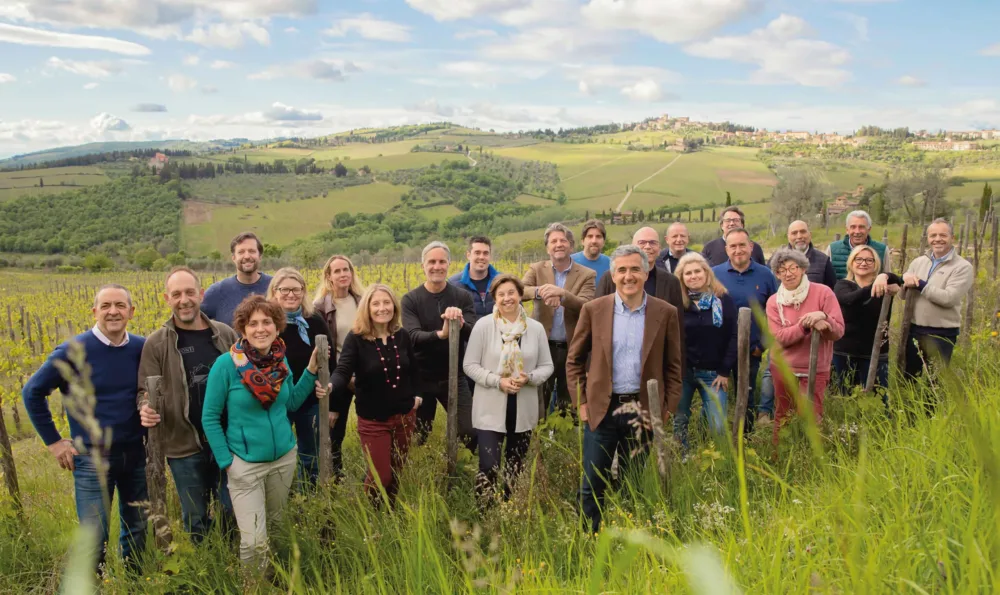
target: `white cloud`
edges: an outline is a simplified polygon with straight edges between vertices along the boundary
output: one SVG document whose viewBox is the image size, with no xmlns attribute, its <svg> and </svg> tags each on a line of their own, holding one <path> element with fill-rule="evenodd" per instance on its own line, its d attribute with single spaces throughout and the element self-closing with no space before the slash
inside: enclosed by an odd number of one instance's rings
<svg viewBox="0 0 1000 595">
<path fill-rule="evenodd" d="M 191 66 L 197 66 L 200 62 L 200 57 L 195 54 L 189 54 L 185 55 L 182 61 L 184 65 Z"/>
<path fill-rule="evenodd" d="M 123 69 L 121 65 L 105 61 L 84 61 L 64 60 L 57 57 L 50 57 L 46 63 L 46 69 L 51 70 L 61 70 L 75 74 L 92 78 L 107 78 L 115 74 L 120 73 Z"/>
<path fill-rule="evenodd" d="M 843 68 L 850 60 L 850 52 L 832 43 L 806 38 L 812 34 L 807 23 L 800 18 L 783 14 L 764 27 L 742 36 L 716 37 L 704 42 L 695 42 L 684 47 L 685 52 L 694 56 L 713 59 L 728 60 L 755 65 L 759 68 L 750 75 L 750 82 L 762 84 L 796 83 L 805 86 L 830 87 L 841 85 L 851 78 L 851 73 Z"/>
<path fill-rule="evenodd" d="M 99 83 L 94 82 L 90 82 L 83 85 L 83 89 L 86 90 L 93 90 L 99 87 Z"/>
<path fill-rule="evenodd" d="M 189 77 L 179 74 L 173 74 L 167 77 L 167 84 L 170 89 L 175 92 L 185 92 L 195 89 L 198 85 L 197 81 Z"/>
<path fill-rule="evenodd" d="M 221 69 L 229 69 L 238 66 L 234 63 L 229 61 L 221 60 L 216 60 L 211 63 L 210 68 L 218 70 Z"/>
<path fill-rule="evenodd" d="M 356 73 L 362 71 L 355 63 L 348 61 L 325 59 L 316 59 L 285 65 L 273 65 L 259 72 L 251 74 L 246 78 L 253 80 L 270 80 L 292 76 L 297 78 L 312 79 L 324 81 L 337 82 L 345 80 L 344 73 Z"/>
<path fill-rule="evenodd" d="M 621 94 L 634 101 L 645 102 L 654 102 L 659 100 L 664 96 L 659 85 L 656 81 L 649 79 L 643 79 L 630 86 L 626 86 L 621 89 Z"/>
<path fill-rule="evenodd" d="M 18 79 L 15 76 L 8 73 L 0 73 L 0 84 L 6 84 L 14 82 Z"/>
<path fill-rule="evenodd" d="M 0 23 L 0 42 L 5 42 L 24 45 L 58 47 L 80 49 L 93 49 L 134 56 L 145 55 L 151 53 L 149 49 L 139 44 L 108 37 L 84 35 L 51 31 Z"/>
<path fill-rule="evenodd" d="M 997 43 L 984 48 L 978 53 L 985 56 L 1000 56 L 1000 43 Z"/>
<path fill-rule="evenodd" d="M 203 27 L 199 27 L 192 30 L 185 40 L 208 47 L 220 47 L 230 49 L 236 49 L 243 46 L 247 37 L 264 46 L 270 46 L 270 37 L 268 31 L 259 24 L 251 22 L 243 22 L 241 23 L 218 23 Z"/>
<path fill-rule="evenodd" d="M 700 38 L 738 20 L 752 10 L 756 4 L 755 0 L 591 0 L 582 9 L 582 14 L 593 27 L 634 30 L 666 43 L 684 42 Z"/>
<path fill-rule="evenodd" d="M 322 32 L 326 35 L 334 37 L 343 37 L 353 32 L 365 39 L 392 42 L 407 42 L 411 40 L 411 27 L 390 21 L 379 19 L 369 13 L 364 13 L 355 17 L 342 19 L 334 23 L 332 27 Z"/>
<path fill-rule="evenodd" d="M 914 87 L 922 87 L 926 85 L 925 81 L 911 75 L 904 75 L 895 80 L 895 82 L 900 85 Z"/>
<path fill-rule="evenodd" d="M 469 60 L 443 63 L 438 68 L 438 74 L 447 79 L 457 79 L 476 88 L 491 88 L 501 84 L 510 83 L 515 83 L 526 80 L 537 80 L 549 72 L 548 66 L 537 65 L 513 64 Z M 428 80 L 418 80 L 414 82 L 431 86 L 447 86 L 449 82 L 432 79 Z"/>
<path fill-rule="evenodd" d="M 647 94 L 653 88 L 649 83 L 655 84 L 658 92 L 661 84 L 674 83 L 680 80 L 680 76 L 676 73 L 665 69 L 654 67 L 606 64 L 596 66 L 564 65 L 565 75 L 568 79 L 577 81 L 581 93 L 588 95 L 607 89 L 620 89 L 624 95 L 631 97 L 625 90 L 627 88 L 641 90 L 645 89 Z M 663 97 L 661 93 L 657 98 Z"/>
<path fill-rule="evenodd" d="M 495 37 L 498 35 L 496 31 L 489 29 L 477 29 L 473 30 L 470 30 L 458 32 L 454 35 L 454 38 L 460 40 L 482 38 L 488 38 Z"/>
<path fill-rule="evenodd" d="M 513 9 L 522 8 L 531 4 L 531 0 L 406 0 L 407 4 L 416 10 L 429 15 L 439 21 L 447 21 L 465 19 L 503 12 Z"/>
<path fill-rule="evenodd" d="M 604 32 L 572 27 L 559 28 L 553 27 L 545 27 L 520 31 L 500 41 L 486 45 L 480 50 L 484 56 L 499 60 L 550 62 L 555 61 L 571 61 L 604 56 L 614 51 L 618 44 L 617 38 Z"/>
<path fill-rule="evenodd" d="M 131 111 L 143 113 L 162 113 L 167 112 L 166 106 L 162 104 L 150 103 L 141 103 L 132 107 Z"/>
<path fill-rule="evenodd" d="M 278 121 L 320 121 L 324 118 L 319 111 L 315 111 L 296 108 L 283 104 L 279 102 L 275 102 L 269 110 L 263 112 L 264 117 L 269 120 Z"/>
<path fill-rule="evenodd" d="M 299 33 L 299 29 L 293 26 L 289 26 L 282 30 L 287 34 L 295 34 Z"/>
<path fill-rule="evenodd" d="M 100 133 L 113 132 L 123 132 L 131 130 L 131 126 L 124 120 L 105 112 L 96 116 L 90 120 L 90 124 L 91 128 Z"/>
</svg>

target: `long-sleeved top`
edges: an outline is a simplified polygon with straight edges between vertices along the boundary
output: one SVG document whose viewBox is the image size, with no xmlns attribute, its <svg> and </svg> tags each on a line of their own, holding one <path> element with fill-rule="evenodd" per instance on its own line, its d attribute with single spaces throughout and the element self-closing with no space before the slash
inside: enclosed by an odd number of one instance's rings
<svg viewBox="0 0 1000 595">
<path fill-rule="evenodd" d="M 645 326 L 647 294 L 643 293 L 641 305 L 631 310 L 624 302 L 619 294 L 615 291 L 612 337 L 612 392 L 618 394 L 627 394 L 638 393 L 641 389 L 641 378 L 642 366 L 641 353 Z"/>
<path fill-rule="evenodd" d="M 349 382 L 353 376 L 355 380 L 355 409 L 359 418 L 383 422 L 396 415 L 406 413 L 411 410 L 418 392 L 415 388 L 421 371 L 414 356 L 409 334 L 403 329 L 399 329 L 384 343 L 379 339 L 369 340 L 350 332 L 345 339 L 343 348 L 336 367 L 331 375 L 332 397 L 336 403 L 338 411 L 346 410 L 344 402 L 350 403 Z M 396 355 L 398 349 L 399 359 L 398 382 L 396 382 Z"/>
<path fill-rule="evenodd" d="M 717 278 L 727 290 L 737 309 L 744 307 L 751 307 L 755 302 L 761 309 L 765 308 L 769 298 L 777 292 L 778 286 L 777 281 L 770 269 L 764 265 L 751 261 L 749 267 L 743 272 L 736 271 L 728 261 L 723 264 L 712 268 L 713 272 Z M 756 316 L 751 316 L 750 351 L 763 350 Z"/>
<path fill-rule="evenodd" d="M 669 247 L 662 249 L 657 258 L 654 265 L 664 268 L 671 273 L 675 270 L 680 258 L 691 251 L 686 249 L 679 255 L 674 255 L 671 251 Z"/>
<path fill-rule="evenodd" d="M 841 279 L 846 278 L 847 271 L 847 267 L 846 263 L 849 255 L 855 247 L 852 243 L 849 233 L 839 241 L 835 241 L 828 245 L 825 254 L 830 257 L 837 279 Z M 873 239 L 869 234 L 865 241 L 865 245 L 869 246 L 877 253 L 882 265 L 879 272 L 884 272 L 886 260 L 886 245 Z"/>
<path fill-rule="evenodd" d="M 906 271 L 916 275 L 923 281 L 914 311 L 913 324 L 923 327 L 939 329 L 960 329 L 962 321 L 961 303 L 971 288 L 974 281 L 972 265 L 953 250 L 935 266 L 930 252 L 913 260 Z"/>
<path fill-rule="evenodd" d="M 473 427 L 477 429 L 506 433 L 507 396 L 499 387 L 500 380 L 502 339 L 495 320 L 490 316 L 478 320 L 471 334 L 463 363 L 464 372 L 476 383 L 473 393 L 472 418 Z M 537 320 L 527 319 L 527 328 L 520 341 L 524 372 L 528 377 L 528 383 L 518 392 L 517 399 L 515 432 L 523 432 L 531 430 L 536 426 L 539 418 L 537 389 L 552 375 L 554 368 L 544 328 Z"/>
<path fill-rule="evenodd" d="M 297 440 L 288 417 L 289 412 L 296 411 L 314 390 L 316 375 L 306 370 L 294 384 L 290 375 L 286 377 L 275 401 L 266 410 L 245 386 L 228 351 L 219 356 L 209 374 L 202 419 L 204 431 L 220 469 L 227 469 L 232 463 L 234 454 L 246 462 L 257 463 L 276 461 L 296 446 Z M 227 417 L 227 427 L 223 429 L 221 421 L 224 412 Z M 283 364 L 288 367 L 287 358 Z"/>
<path fill-rule="evenodd" d="M 729 258 L 727 253 L 725 240 L 720 237 L 706 243 L 703 248 L 702 253 L 712 268 L 728 262 Z M 765 266 L 766 262 L 761 246 L 757 242 L 752 242 L 751 255 L 751 261 Z"/>
<path fill-rule="evenodd" d="M 473 301 L 476 319 L 493 313 L 494 301 L 490 288 L 494 278 L 500 274 L 492 265 L 488 266 L 486 277 L 479 281 L 473 280 L 470 275 L 470 266 L 467 262 L 462 271 L 450 277 L 447 282 L 468 292 Z"/>
<path fill-rule="evenodd" d="M 306 369 L 316 345 L 316 337 L 325 334 L 331 342 L 331 351 L 329 361 L 330 370 L 334 369 L 336 363 L 333 345 L 329 330 L 323 316 L 316 311 L 306 319 L 309 326 L 307 333 L 310 343 L 306 344 L 299 334 L 297 325 L 287 324 L 283 332 L 279 335 L 286 345 L 286 351 L 285 356 L 290 368 L 293 380 L 297 380 Z M 310 407 L 318 402 L 314 389 L 300 407 Z"/>
<path fill-rule="evenodd" d="M 799 320 L 806 314 L 817 311 L 823 311 L 831 328 L 822 332 L 817 361 L 817 370 L 824 372 L 831 368 L 834 342 L 842 337 L 844 332 L 844 321 L 838 301 L 832 290 L 824 285 L 810 283 L 806 298 L 798 307 L 782 306 L 785 322 L 783 323 L 779 315 L 776 295 L 770 297 L 766 308 L 769 327 L 787 363 L 795 374 L 808 373 L 811 347 L 811 329 L 806 329 L 799 324 Z"/>
<path fill-rule="evenodd" d="M 464 322 L 461 327 L 460 349 L 464 348 L 476 319 L 473 303 L 467 291 L 446 283 L 444 289 L 437 293 L 431 293 L 422 284 L 405 295 L 401 303 L 403 328 L 409 333 L 416 365 L 420 372 L 416 377 L 416 392 L 421 395 L 425 392 L 439 392 L 447 389 L 449 352 L 449 341 L 438 337 L 437 332 L 442 330 L 444 322 L 441 316 L 449 306 L 462 309 Z"/>
<path fill-rule="evenodd" d="M 96 328 L 76 336 L 75 340 L 84 346 L 86 363 L 91 367 L 90 381 L 93 385 L 96 402 L 93 413 L 102 430 L 111 430 L 112 449 L 141 445 L 146 432 L 141 425 L 136 404 L 139 365 L 145 338 L 128 333 L 128 342 L 118 346 L 109 345 L 96 336 Z M 22 396 L 27 414 L 44 444 L 50 445 L 62 439 L 54 423 L 48 404 L 48 396 L 56 389 L 67 395 L 69 388 L 56 366 L 57 361 L 68 362 L 68 342 L 57 347 L 23 387 Z M 79 439 L 88 447 L 93 446 L 91 437 L 71 412 L 68 418 L 71 438 Z"/>
<path fill-rule="evenodd" d="M 536 294 L 541 286 L 548 284 L 558 285 L 554 268 L 551 260 L 533 263 L 525 273 L 523 278 L 524 290 L 522 301 L 533 301 L 532 317 L 542 324 L 549 336 L 549 340 L 571 342 L 582 306 L 594 298 L 596 282 L 596 272 L 574 262 L 566 273 L 564 288 L 566 293 L 561 300 L 561 305 L 557 308 L 550 307 Z"/>
<path fill-rule="evenodd" d="M 815 249 L 811 242 L 805 254 L 809 262 L 809 266 L 806 273 L 807 277 L 811 283 L 819 283 L 827 286 L 833 289 L 837 282 L 837 277 L 835 273 L 831 258 L 825 253 Z M 768 263 L 769 268 L 774 255 Z M 789 244 L 788 248 L 793 248 Z"/>
<path fill-rule="evenodd" d="M 884 297 L 872 297 L 872 284 L 861 287 L 854 281 L 844 279 L 837 281 L 834 291 L 842 312 L 845 325 L 844 336 L 834 344 L 834 353 L 855 358 L 870 358 L 874 343 L 874 337 Z M 888 329 L 884 329 L 879 359 L 888 360 Z M 901 277 L 892 273 L 887 273 L 889 284 L 902 285 L 903 281 Z M 891 317 L 891 307 L 888 315 Z"/>
<path fill-rule="evenodd" d="M 727 293 L 717 297 L 721 302 L 723 319 L 721 327 L 714 326 L 711 310 L 700 310 L 693 303 L 683 311 L 683 324 L 686 336 L 686 364 L 688 369 L 713 370 L 720 376 L 728 377 L 735 367 L 737 355 L 738 310 L 732 298 Z"/>
<path fill-rule="evenodd" d="M 268 287 L 271 281 L 271 276 L 262 273 L 257 282 L 250 284 L 243 284 L 234 276 L 224 279 L 210 286 L 205 292 L 201 307 L 202 312 L 210 318 L 232 326 L 234 313 L 239 304 L 247 297 L 251 295 L 266 295 Z"/>
</svg>

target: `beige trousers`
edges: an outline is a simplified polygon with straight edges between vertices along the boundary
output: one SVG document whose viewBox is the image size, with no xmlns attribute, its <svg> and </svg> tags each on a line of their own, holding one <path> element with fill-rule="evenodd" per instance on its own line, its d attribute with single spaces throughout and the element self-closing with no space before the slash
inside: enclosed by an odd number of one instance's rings
<svg viewBox="0 0 1000 595">
<path fill-rule="evenodd" d="M 234 454 L 232 464 L 228 469 L 228 487 L 241 537 L 240 558 L 242 563 L 247 564 L 254 562 L 263 566 L 268 550 L 268 528 L 275 528 L 280 523 L 293 481 L 296 467 L 297 447 L 293 449 L 277 460 L 266 463 L 247 463 Z"/>
</svg>

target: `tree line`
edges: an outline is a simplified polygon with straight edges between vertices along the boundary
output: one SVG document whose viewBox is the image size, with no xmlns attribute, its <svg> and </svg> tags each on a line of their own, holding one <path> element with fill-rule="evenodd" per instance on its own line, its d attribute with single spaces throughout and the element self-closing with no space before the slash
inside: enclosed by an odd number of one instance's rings
<svg viewBox="0 0 1000 595">
<path fill-rule="evenodd" d="M 3 167 L 0 171 L 18 171 L 75 166 L 89 166 L 104 163 L 111 163 L 128 160 L 133 158 L 147 160 L 153 157 L 159 152 L 169 157 L 190 157 L 193 153 L 187 150 L 158 149 L 152 148 L 127 151 L 119 150 L 87 154 L 79 156 L 39 162 L 23 163 L 16 166 Z"/>
</svg>

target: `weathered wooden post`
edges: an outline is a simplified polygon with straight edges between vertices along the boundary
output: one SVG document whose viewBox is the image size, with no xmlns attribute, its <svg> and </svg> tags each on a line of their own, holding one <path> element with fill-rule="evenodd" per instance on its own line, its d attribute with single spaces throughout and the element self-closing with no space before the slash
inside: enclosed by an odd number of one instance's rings
<svg viewBox="0 0 1000 595">
<path fill-rule="evenodd" d="M 893 296 L 887 292 L 883 296 L 879 318 L 875 330 L 875 338 L 871 354 L 865 390 L 867 392 L 871 392 L 874 386 L 877 369 L 883 341 L 888 335 L 887 331 L 889 314 L 891 307 Z M 883 273 L 892 273 L 892 261 L 891 257 L 887 257 L 884 264 Z M 886 251 L 887 255 L 891 253 L 891 249 L 887 244 Z"/>
<path fill-rule="evenodd" d="M 906 270 L 907 252 L 906 254 L 907 246 L 908 224 L 904 223 L 901 239 L 901 256 L 899 270 L 901 273 Z"/>
<path fill-rule="evenodd" d="M 147 429 L 146 450 L 147 459 L 146 476 L 150 505 L 150 516 L 153 524 L 156 547 L 162 551 L 166 551 L 172 539 L 166 504 L 166 480 L 165 469 L 166 465 L 161 433 L 162 429 L 161 424 Z M 149 407 L 158 412 L 162 411 L 161 376 L 149 376 L 146 380 L 146 388 Z"/>
<path fill-rule="evenodd" d="M 39 347 L 39 352 L 44 351 L 44 336 L 43 327 L 39 317 L 37 314 L 34 314 L 34 319 L 36 324 L 37 332 L 37 340 Z"/>
<path fill-rule="evenodd" d="M 966 211 L 966 219 L 965 228 L 966 232 L 964 237 L 963 246 L 963 254 L 967 251 L 969 240 L 973 233 L 974 228 L 976 225 L 975 219 L 970 211 Z"/>
<path fill-rule="evenodd" d="M 650 379 L 647 383 L 647 392 L 649 408 L 649 412 L 651 419 L 653 445 L 657 463 L 657 469 L 661 479 L 667 480 L 668 467 L 665 432 L 663 424 L 663 405 L 659 393 L 658 381 L 655 379 Z"/>
<path fill-rule="evenodd" d="M 817 359 L 821 341 L 821 332 L 817 331 L 814 328 L 811 332 L 810 355 L 810 359 L 808 371 L 807 386 L 807 394 L 804 398 L 811 402 L 815 393 L 816 380 L 818 363 Z"/>
<path fill-rule="evenodd" d="M 919 289 L 911 287 L 905 289 L 905 305 L 902 320 L 900 336 L 897 352 L 897 367 L 901 373 L 906 370 L 906 349 L 908 344 L 911 325 L 917 299 L 919 295 Z"/>
<path fill-rule="evenodd" d="M 963 345 L 969 346 L 973 329 L 972 323 L 974 314 L 974 309 L 976 293 L 976 285 L 975 281 L 978 276 L 979 262 L 978 237 L 978 228 L 974 226 L 972 231 L 973 235 L 972 244 L 973 254 L 973 281 L 968 294 L 964 323 L 964 327 L 968 331 L 961 334 Z"/>
<path fill-rule="evenodd" d="M 454 319 L 449 321 L 449 363 L 447 429 L 447 441 L 448 473 L 450 477 L 455 477 L 457 470 L 458 438 L 458 393 L 459 371 L 460 322 Z"/>
<path fill-rule="evenodd" d="M 1000 268 L 998 268 L 998 264 L 1000 264 L 1000 251 L 998 251 L 998 226 L 1000 226 L 1000 221 L 994 212 L 992 219 L 992 239 L 993 261 L 993 271 L 992 278 L 996 280 L 1000 272 Z"/>
<path fill-rule="evenodd" d="M 7 321 L 7 325 L 9 337 L 11 341 L 15 341 L 15 333 L 14 328 L 12 322 L 12 316 L 11 307 L 8 303 L 6 307 Z M 994 231 L 994 240 L 996 235 Z"/>
<path fill-rule="evenodd" d="M 732 432 L 734 444 L 738 444 L 741 426 L 745 423 L 746 413 L 748 405 L 750 378 L 750 336 L 752 311 L 747 307 L 739 308 L 738 319 L 737 399 L 732 428 Z"/>
<path fill-rule="evenodd" d="M 960 227 L 958 242 L 956 248 L 958 255 L 962 257 L 965 243 L 965 235 L 966 227 L 964 222 Z"/>
<path fill-rule="evenodd" d="M 23 512 L 15 464 L 10 439 L 6 427 L 2 407 L 0 407 L 0 470 L 2 470 L 6 487 L 12 499 L 14 507 L 18 517 L 22 516 Z"/>
<path fill-rule="evenodd" d="M 330 394 L 318 400 L 319 406 L 317 420 L 319 439 L 319 482 L 322 486 L 329 481 L 332 474 L 332 454 L 330 438 L 329 415 Z M 327 387 L 330 382 L 329 358 L 326 354 L 330 347 L 328 338 L 324 333 L 316 336 L 317 359 L 318 369 L 317 378 L 321 386 Z"/>
</svg>

